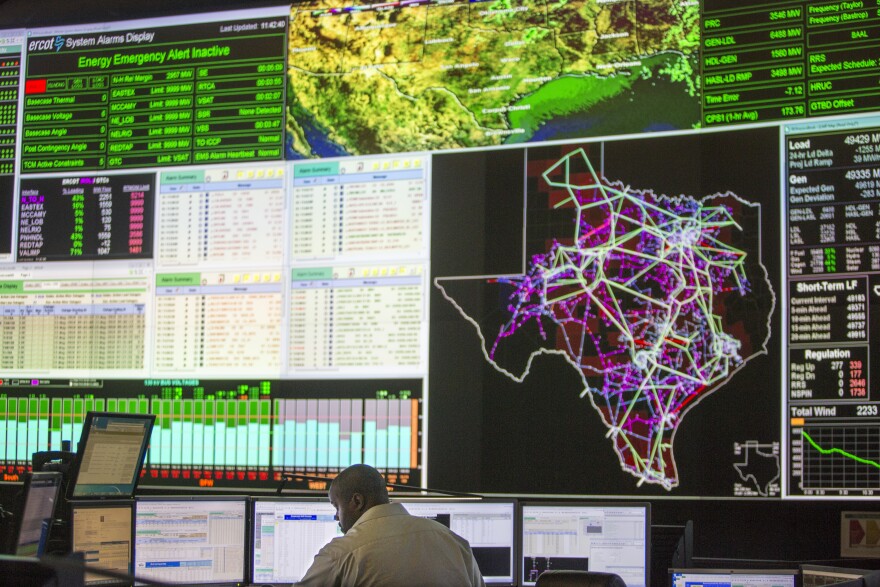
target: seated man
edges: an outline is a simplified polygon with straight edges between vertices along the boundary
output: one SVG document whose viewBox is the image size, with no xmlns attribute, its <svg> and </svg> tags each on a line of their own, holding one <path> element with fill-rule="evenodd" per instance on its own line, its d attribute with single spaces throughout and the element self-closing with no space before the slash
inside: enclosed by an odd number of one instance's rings
<svg viewBox="0 0 880 587">
<path fill-rule="evenodd" d="M 468 542 L 437 522 L 410 515 L 401 504 L 390 503 L 384 479 L 376 469 L 367 465 L 353 465 L 340 473 L 330 486 L 329 498 L 336 511 L 336 518 L 344 535 L 334 539 L 322 548 L 316 556 L 312 565 L 298 585 L 311 586 L 369 587 L 422 586 L 483 586 L 484 582 Z"/>
</svg>

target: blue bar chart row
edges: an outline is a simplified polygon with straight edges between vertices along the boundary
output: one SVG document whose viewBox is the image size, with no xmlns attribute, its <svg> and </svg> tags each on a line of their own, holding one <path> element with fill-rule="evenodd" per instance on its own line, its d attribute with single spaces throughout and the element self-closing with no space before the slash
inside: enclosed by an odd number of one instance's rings
<svg viewBox="0 0 880 587">
<path fill-rule="evenodd" d="M 156 418 L 142 476 L 142 483 L 216 485 L 279 481 L 284 473 L 310 473 L 330 476 L 354 463 L 368 463 L 386 472 L 409 476 L 420 467 L 421 401 L 413 398 L 328 398 L 278 399 L 259 397 L 182 399 L 157 397 L 146 398 L 55 397 L 33 394 L 28 397 L 0 396 L 0 469 L 5 480 L 16 480 L 29 469 L 32 453 L 40 451 L 61 450 L 63 441 L 71 440 L 73 451 L 81 434 L 85 414 L 90 411 L 155 414 Z"/>
<path fill-rule="evenodd" d="M 275 400 L 276 424 L 273 447 L 273 466 L 284 471 L 296 471 L 305 469 L 340 470 L 354 463 L 364 462 L 383 470 L 416 468 L 418 460 L 418 401 L 410 399 L 376 400 L 296 399 L 292 400 Z"/>
</svg>

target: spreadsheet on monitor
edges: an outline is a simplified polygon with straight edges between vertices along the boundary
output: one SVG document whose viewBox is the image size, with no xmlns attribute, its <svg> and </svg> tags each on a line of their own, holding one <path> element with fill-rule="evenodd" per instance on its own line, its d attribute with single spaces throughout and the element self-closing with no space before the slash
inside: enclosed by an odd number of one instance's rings
<svg viewBox="0 0 880 587">
<path fill-rule="evenodd" d="M 522 575 L 521 585 L 534 585 L 542 571 L 553 569 L 583 570 L 609 572 L 619 575 L 629 587 L 648 585 L 648 554 L 650 550 L 648 530 L 650 526 L 650 507 L 648 503 L 628 504 L 559 504 L 523 504 L 522 509 Z"/>
<path fill-rule="evenodd" d="M 266 583 L 276 584 L 292 583 L 300 580 L 312 563 L 320 548 L 334 538 L 342 534 L 335 516 L 335 509 L 325 498 L 318 501 L 295 501 L 288 499 L 261 499 L 254 502 L 252 563 L 253 573 L 252 581 L 257 584 Z"/>
<path fill-rule="evenodd" d="M 203 584 L 233 584 L 244 582 L 246 500 L 242 497 L 231 499 L 139 499 L 136 504 L 135 527 L 135 574 L 139 577 L 174 583 Z"/>
</svg>

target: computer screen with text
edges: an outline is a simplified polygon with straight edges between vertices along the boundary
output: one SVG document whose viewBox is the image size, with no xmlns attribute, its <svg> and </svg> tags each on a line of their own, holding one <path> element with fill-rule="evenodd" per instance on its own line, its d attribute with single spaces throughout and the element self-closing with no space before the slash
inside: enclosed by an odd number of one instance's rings
<svg viewBox="0 0 880 587">
<path fill-rule="evenodd" d="M 545 570 L 558 569 L 595 571 L 615 573 L 623 579 L 628 587 L 648 586 L 650 542 L 649 538 L 650 518 L 650 505 L 646 503 L 633 503 L 599 504 L 525 503 L 521 509 L 522 554 L 521 585 L 534 585 L 539 575 Z"/>
<path fill-rule="evenodd" d="M 235 584 L 244 582 L 245 562 L 246 501 L 244 497 L 226 498 L 182 498 L 140 499 L 136 502 L 135 529 L 135 574 L 139 577 L 171 583 L 202 584 Z"/>
<path fill-rule="evenodd" d="M 315 556 L 322 546 L 342 533 L 335 518 L 335 509 L 326 498 L 310 500 L 275 499 L 263 498 L 254 501 L 252 547 L 252 582 L 278 584 L 293 583 L 301 579 L 312 563 Z"/>
</svg>

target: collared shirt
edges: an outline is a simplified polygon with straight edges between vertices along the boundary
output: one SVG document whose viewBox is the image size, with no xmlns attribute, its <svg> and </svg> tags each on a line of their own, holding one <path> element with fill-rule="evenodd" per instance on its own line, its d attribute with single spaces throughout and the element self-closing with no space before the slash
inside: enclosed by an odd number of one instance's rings
<svg viewBox="0 0 880 587">
<path fill-rule="evenodd" d="M 482 577 L 468 542 L 437 522 L 410 515 L 400 503 L 390 503 L 372 507 L 363 514 L 344 536 L 333 539 L 318 552 L 312 565 L 298 585 L 310 587 L 324 586 L 345 587 L 391 587 L 416 585 L 430 587 L 485 586 Z"/>
</svg>

